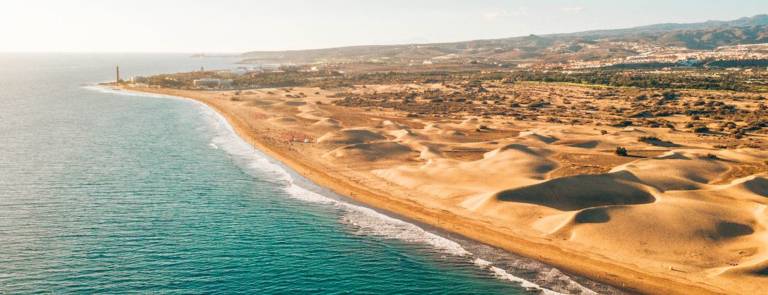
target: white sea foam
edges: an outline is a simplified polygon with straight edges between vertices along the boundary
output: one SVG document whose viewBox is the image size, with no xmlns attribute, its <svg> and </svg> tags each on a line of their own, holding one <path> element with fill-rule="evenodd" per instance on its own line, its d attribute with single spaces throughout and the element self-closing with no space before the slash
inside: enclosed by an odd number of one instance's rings
<svg viewBox="0 0 768 295">
<path fill-rule="evenodd" d="M 547 289 L 542 288 L 536 284 L 521 278 L 515 276 L 510 274 L 506 271 L 502 269 L 495 266 L 491 266 L 487 268 L 494 273 L 494 275 L 501 279 L 502 279 L 518 283 L 524 288 L 529 290 L 533 290 L 540 291 L 541 294 L 554 295 L 559 294 L 563 294 L 558 292 Z"/>
<path fill-rule="evenodd" d="M 125 90 L 118 89 L 106 86 L 96 85 L 89 85 L 87 86 L 83 86 L 82 88 L 98 92 L 110 94 L 114 94 L 126 96 L 144 97 L 165 98 L 184 100 L 190 101 L 189 99 L 181 97 L 169 95 L 148 93 Z"/>
<path fill-rule="evenodd" d="M 491 266 L 492 264 L 492 262 L 479 258 L 475 258 L 473 261 L 474 264 L 482 268 Z"/>
<path fill-rule="evenodd" d="M 573 280 L 565 274 L 555 268 L 552 268 L 548 271 L 543 271 L 538 274 L 537 279 L 543 281 L 552 282 L 556 281 L 562 284 L 561 288 L 571 291 L 586 295 L 596 295 L 599 294 L 589 289 L 584 286 Z"/>
<path fill-rule="evenodd" d="M 513 275 L 503 269 L 493 265 L 493 263 L 487 260 L 480 258 L 474 258 L 473 263 L 481 268 L 486 269 L 493 273 L 499 279 L 511 281 L 517 283 L 524 288 L 537 291 L 541 294 L 564 294 L 556 291 L 543 288 L 539 285 L 532 282 Z M 577 291 L 581 294 L 598 294 L 572 280 L 568 279 L 569 285 L 564 289 Z M 553 268 L 552 271 L 560 272 Z"/>
<path fill-rule="evenodd" d="M 459 257 L 468 257 L 472 263 L 483 269 L 490 271 L 497 278 L 514 282 L 527 289 L 542 294 L 564 294 L 544 288 L 537 284 L 511 274 L 505 270 L 496 266 L 491 262 L 477 257 L 456 242 L 423 229 L 417 225 L 380 213 L 373 209 L 353 204 L 312 191 L 296 183 L 294 176 L 285 167 L 258 150 L 238 136 L 232 127 L 225 118 L 203 103 L 195 100 L 168 95 L 144 93 L 120 90 L 96 86 L 87 86 L 86 88 L 105 93 L 134 96 L 180 99 L 193 103 L 198 106 L 203 117 L 208 120 L 215 129 L 215 135 L 210 144 L 213 147 L 222 149 L 234 158 L 244 171 L 254 176 L 267 176 L 283 187 L 284 191 L 292 198 L 311 203 L 333 206 L 343 210 L 341 221 L 356 229 L 355 234 L 375 236 L 428 245 L 442 252 Z M 576 284 L 570 286 L 569 290 L 580 290 L 582 294 L 597 294 L 568 278 L 568 284 Z M 559 280 L 567 279 L 565 275 L 554 269 L 560 275 Z"/>
</svg>

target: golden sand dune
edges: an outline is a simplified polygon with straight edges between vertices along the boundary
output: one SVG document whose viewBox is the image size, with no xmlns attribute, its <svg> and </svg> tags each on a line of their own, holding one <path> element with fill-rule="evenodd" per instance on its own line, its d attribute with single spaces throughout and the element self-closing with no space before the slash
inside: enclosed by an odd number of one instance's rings
<svg viewBox="0 0 768 295">
<path fill-rule="evenodd" d="M 378 124 L 375 126 L 378 128 L 383 128 L 389 130 L 404 130 L 410 128 L 406 125 L 402 124 L 388 120 L 383 120 Z"/>
<path fill-rule="evenodd" d="M 533 131 L 524 131 L 526 132 L 521 132 L 518 136 L 518 137 L 523 138 L 529 138 L 536 141 L 549 144 L 558 141 L 558 138 L 557 138 L 553 136 L 548 136 L 539 134 Z"/>
<path fill-rule="evenodd" d="M 344 146 L 330 151 L 326 156 L 352 162 L 359 161 L 401 160 L 408 160 L 414 156 L 413 151 L 410 147 L 393 142 L 378 142 L 376 143 L 360 143 Z"/>
<path fill-rule="evenodd" d="M 341 122 L 338 121 L 331 118 L 324 118 L 312 124 L 314 127 L 318 128 L 322 128 L 339 129 L 342 127 Z"/>
<path fill-rule="evenodd" d="M 345 129 L 337 131 L 328 132 L 317 140 L 318 143 L 343 144 L 357 144 L 386 139 L 386 137 L 376 132 L 366 128 L 357 128 L 353 129 Z"/>
<path fill-rule="evenodd" d="M 295 118 L 291 117 L 275 117 L 268 120 L 272 123 L 279 124 L 284 124 L 282 125 L 289 124 L 287 125 L 293 124 L 297 124 L 298 122 L 299 121 Z"/>
<path fill-rule="evenodd" d="M 312 179 L 359 200 L 440 227 L 607 282 L 645 293 L 678 294 L 729 293 L 752 294 L 764 293 L 768 284 L 768 160 L 768 150 L 755 148 L 719 149 L 701 137 L 662 128 L 563 125 L 541 121 L 527 122 L 469 116 L 463 119 L 411 118 L 402 112 L 334 106 L 326 95 L 309 96 L 300 103 L 294 98 L 279 98 L 258 92 L 238 103 L 227 99 L 227 93 L 142 89 L 190 97 L 207 103 L 226 115 L 242 135 Z M 276 135 L 282 133 L 305 134 L 318 139 L 312 142 L 295 142 Z M 243 108 L 267 114 L 266 118 L 244 114 Z M 613 153 L 618 146 L 627 148 L 629 155 L 624 157 Z M 383 91 L 389 88 L 368 86 L 364 91 Z M 305 93 L 316 93 L 318 89 L 297 89 Z"/>
<path fill-rule="evenodd" d="M 641 204 L 651 203 L 656 200 L 644 185 L 631 173 L 623 172 L 615 172 L 601 175 L 578 175 L 548 180 L 538 184 L 499 192 L 495 195 L 495 199 L 501 202 L 518 202 L 534 204 L 548 207 L 563 211 L 572 211 L 601 206 L 616 205 Z"/>
</svg>

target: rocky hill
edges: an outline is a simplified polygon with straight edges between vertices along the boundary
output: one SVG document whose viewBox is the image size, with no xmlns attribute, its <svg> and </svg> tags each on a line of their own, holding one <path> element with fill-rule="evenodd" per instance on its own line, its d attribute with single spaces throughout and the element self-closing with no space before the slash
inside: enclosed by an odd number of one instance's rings
<svg viewBox="0 0 768 295">
<path fill-rule="evenodd" d="M 552 62 L 567 60 L 595 60 L 629 56 L 649 47 L 681 47 L 700 50 L 707 50 L 726 45 L 768 43 L 768 15 L 758 15 L 730 21 L 708 21 L 699 23 L 677 24 L 669 23 L 622 29 L 590 31 L 564 34 L 534 35 L 506 38 L 445 43 L 357 46 L 321 49 L 282 51 L 259 51 L 247 52 L 242 55 L 244 62 L 263 63 L 312 63 L 319 62 L 342 63 L 356 62 L 377 63 L 420 63 L 426 60 L 441 62 L 468 62 L 472 61 L 497 62 L 543 61 Z"/>
</svg>

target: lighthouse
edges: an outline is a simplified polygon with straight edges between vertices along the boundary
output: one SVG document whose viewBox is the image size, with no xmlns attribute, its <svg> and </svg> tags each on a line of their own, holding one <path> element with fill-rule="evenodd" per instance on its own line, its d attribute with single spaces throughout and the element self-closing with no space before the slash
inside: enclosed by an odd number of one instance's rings
<svg viewBox="0 0 768 295">
<path fill-rule="evenodd" d="M 116 79 L 115 84 L 118 85 L 119 85 L 120 81 L 121 81 L 120 76 L 120 72 L 119 65 L 116 65 Z"/>
</svg>

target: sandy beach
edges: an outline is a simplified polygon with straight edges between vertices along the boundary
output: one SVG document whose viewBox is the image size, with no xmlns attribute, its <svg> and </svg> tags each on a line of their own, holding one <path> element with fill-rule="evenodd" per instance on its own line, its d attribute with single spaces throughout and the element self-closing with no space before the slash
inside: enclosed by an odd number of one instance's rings
<svg viewBox="0 0 768 295">
<path fill-rule="evenodd" d="M 242 91 L 203 91 L 134 87 L 128 90 L 186 97 L 205 103 L 225 117 L 243 139 L 318 184 L 363 203 L 561 268 L 561 269 L 634 292 L 651 294 L 759 294 L 768 283 L 768 173 L 768 150 L 757 148 L 718 149 L 710 139 L 662 128 L 598 126 L 512 120 L 468 115 L 460 120 L 421 118 L 387 108 L 341 106 L 333 103 L 336 92 L 313 88 L 277 88 Z M 398 91 L 398 87 L 441 87 L 434 85 L 369 85 L 351 90 L 361 93 Z M 630 156 L 615 155 L 618 146 L 628 148 Z"/>
</svg>

